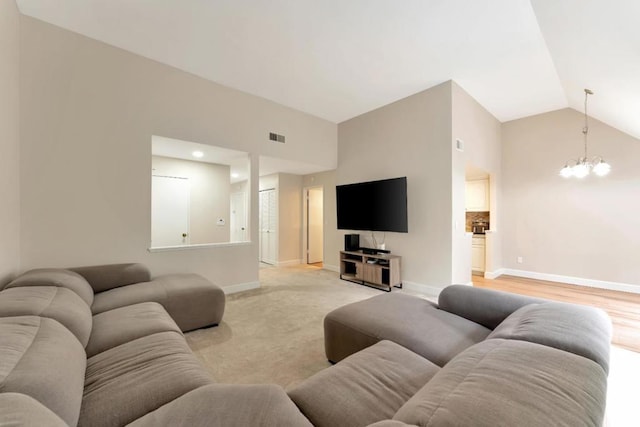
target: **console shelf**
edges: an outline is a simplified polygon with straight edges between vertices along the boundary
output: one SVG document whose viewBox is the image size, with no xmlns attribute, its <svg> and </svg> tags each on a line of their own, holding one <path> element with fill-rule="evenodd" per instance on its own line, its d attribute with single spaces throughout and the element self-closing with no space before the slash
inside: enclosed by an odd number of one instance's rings
<svg viewBox="0 0 640 427">
<path fill-rule="evenodd" d="M 401 257 L 396 255 L 384 254 L 366 254 L 362 251 L 340 251 L 340 277 L 341 279 L 350 281 L 390 292 L 392 287 L 402 288 L 400 273 Z"/>
</svg>

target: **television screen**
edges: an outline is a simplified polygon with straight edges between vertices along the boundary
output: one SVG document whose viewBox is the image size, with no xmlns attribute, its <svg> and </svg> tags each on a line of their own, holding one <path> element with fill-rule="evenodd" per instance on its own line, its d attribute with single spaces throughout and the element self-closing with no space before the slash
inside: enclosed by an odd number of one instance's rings
<svg viewBox="0 0 640 427">
<path fill-rule="evenodd" d="M 407 209 L 407 181 L 406 177 L 336 186 L 337 220 L 338 229 L 349 230 L 408 232 Z"/>
</svg>

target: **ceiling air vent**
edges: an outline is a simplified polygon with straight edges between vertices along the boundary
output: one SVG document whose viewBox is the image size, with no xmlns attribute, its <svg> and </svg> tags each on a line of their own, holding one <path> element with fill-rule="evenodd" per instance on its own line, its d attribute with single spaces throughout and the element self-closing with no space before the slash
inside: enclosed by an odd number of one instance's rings
<svg viewBox="0 0 640 427">
<path fill-rule="evenodd" d="M 269 134 L 269 140 L 276 142 L 285 143 L 285 136 L 283 135 L 281 135 L 271 132 Z"/>
</svg>

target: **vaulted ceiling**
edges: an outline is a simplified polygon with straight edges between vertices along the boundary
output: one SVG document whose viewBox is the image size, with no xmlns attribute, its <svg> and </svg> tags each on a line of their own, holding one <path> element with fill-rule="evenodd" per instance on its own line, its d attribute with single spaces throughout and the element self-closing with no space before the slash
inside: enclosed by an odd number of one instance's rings
<svg viewBox="0 0 640 427">
<path fill-rule="evenodd" d="M 338 123 L 452 78 L 502 122 L 565 107 L 583 111 L 583 88 L 588 87 L 596 93 L 589 101 L 589 114 L 640 139 L 640 8 L 640 0 L 322 0 L 162 0 L 16 0 L 22 13 L 217 82 Z"/>
</svg>

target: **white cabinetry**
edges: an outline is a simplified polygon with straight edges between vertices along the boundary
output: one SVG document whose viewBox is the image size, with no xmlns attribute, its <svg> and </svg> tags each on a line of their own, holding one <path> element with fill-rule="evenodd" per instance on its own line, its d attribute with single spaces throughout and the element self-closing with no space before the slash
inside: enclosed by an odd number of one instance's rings
<svg viewBox="0 0 640 427">
<path fill-rule="evenodd" d="M 466 181 L 465 202 L 466 200 L 466 211 L 473 212 L 484 212 L 489 211 L 489 179 L 481 179 L 479 180 L 474 180 Z"/>
<path fill-rule="evenodd" d="M 477 237 L 473 236 L 472 239 L 472 271 L 484 273 L 485 269 L 485 237 Z"/>
</svg>

